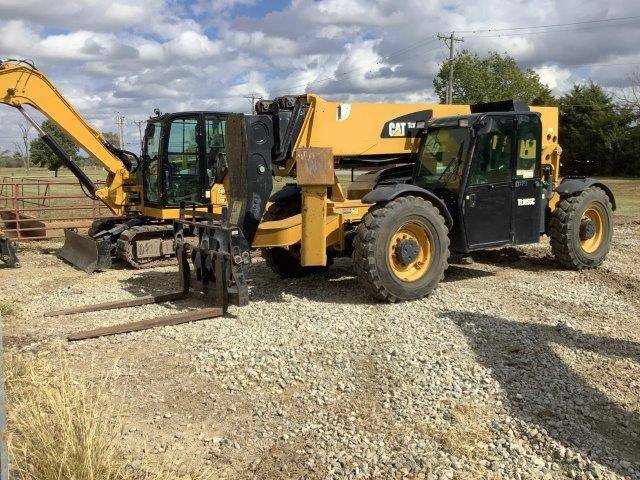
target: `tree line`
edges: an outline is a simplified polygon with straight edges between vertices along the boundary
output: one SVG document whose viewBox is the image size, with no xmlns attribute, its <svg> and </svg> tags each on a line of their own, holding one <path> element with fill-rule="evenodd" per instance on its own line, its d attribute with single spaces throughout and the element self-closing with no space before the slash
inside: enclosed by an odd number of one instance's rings
<svg viewBox="0 0 640 480">
<path fill-rule="evenodd" d="M 42 167 L 54 172 L 57 178 L 59 170 L 63 167 L 62 162 L 41 138 L 35 138 L 29 142 L 25 142 L 24 148 L 16 148 L 16 152 L 10 152 L 7 150 L 0 151 L 0 167 L 10 167 L 14 168 L 23 167 L 27 170 L 32 166 Z M 55 123 L 50 120 L 44 120 L 40 127 L 55 140 L 69 156 L 72 161 L 83 167 L 93 165 L 97 163 L 91 158 L 81 156 L 79 146 L 62 131 Z M 118 145 L 119 141 L 118 134 L 111 132 L 106 132 L 101 135 L 109 142 L 114 145 Z"/>
<path fill-rule="evenodd" d="M 640 72 L 629 76 L 629 85 L 616 97 L 608 93 L 600 86 L 592 82 L 574 85 L 567 94 L 555 98 L 548 86 L 541 82 L 539 75 L 533 69 L 521 69 L 513 57 L 495 52 L 482 56 L 463 49 L 454 58 L 453 62 L 444 62 L 434 80 L 434 88 L 441 101 L 445 100 L 450 67 L 454 68 L 453 103 L 471 104 L 497 100 L 516 99 L 535 106 L 557 106 L 559 110 L 559 141 L 563 150 L 561 175 L 624 176 L 640 176 Z"/>
</svg>

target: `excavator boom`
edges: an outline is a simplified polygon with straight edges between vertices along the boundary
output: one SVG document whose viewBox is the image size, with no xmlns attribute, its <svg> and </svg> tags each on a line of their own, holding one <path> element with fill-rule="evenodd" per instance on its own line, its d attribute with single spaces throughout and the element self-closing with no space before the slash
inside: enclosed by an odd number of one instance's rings
<svg viewBox="0 0 640 480">
<path fill-rule="evenodd" d="M 119 150 L 108 144 L 101 134 L 89 125 L 56 88 L 48 78 L 31 64 L 23 61 L 0 61 L 0 102 L 18 109 L 37 130 L 47 144 L 79 180 L 86 189 L 102 201 L 115 215 L 122 215 L 135 204 L 132 193 L 135 189 L 135 178 L 131 171 L 130 154 Z M 89 154 L 102 164 L 108 173 L 107 184 L 104 188 L 96 189 L 93 183 L 56 143 L 28 114 L 24 109 L 24 105 L 28 105 L 38 110 L 56 124 L 71 138 Z"/>
</svg>

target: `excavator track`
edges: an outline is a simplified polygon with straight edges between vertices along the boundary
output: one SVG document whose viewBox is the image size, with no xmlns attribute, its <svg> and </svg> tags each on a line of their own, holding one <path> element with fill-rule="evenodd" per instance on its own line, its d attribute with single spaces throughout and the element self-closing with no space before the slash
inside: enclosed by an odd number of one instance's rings
<svg viewBox="0 0 640 480">
<path fill-rule="evenodd" d="M 136 269 L 143 269 L 177 264 L 173 243 L 173 226 L 170 224 L 150 224 L 135 226 L 130 228 L 121 233 L 116 244 L 116 253 L 117 257 L 122 259 Z"/>
</svg>

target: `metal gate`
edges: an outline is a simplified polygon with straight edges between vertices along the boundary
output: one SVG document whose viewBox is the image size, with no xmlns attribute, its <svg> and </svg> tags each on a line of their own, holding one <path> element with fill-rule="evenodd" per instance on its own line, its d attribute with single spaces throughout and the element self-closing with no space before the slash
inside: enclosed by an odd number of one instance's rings
<svg viewBox="0 0 640 480">
<path fill-rule="evenodd" d="M 31 241 L 61 237 L 65 228 L 87 229 L 94 219 L 110 216 L 110 212 L 101 201 L 91 199 L 85 195 L 75 177 L 61 178 L 14 178 L 0 176 L 0 227 L 8 237 L 18 241 Z M 97 180 L 96 184 L 98 188 L 105 183 Z"/>
</svg>

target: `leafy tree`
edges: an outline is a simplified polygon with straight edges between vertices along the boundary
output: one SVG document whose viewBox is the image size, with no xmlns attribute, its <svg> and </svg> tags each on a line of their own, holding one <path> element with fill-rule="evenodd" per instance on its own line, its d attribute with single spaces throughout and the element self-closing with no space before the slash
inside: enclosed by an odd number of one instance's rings
<svg viewBox="0 0 640 480">
<path fill-rule="evenodd" d="M 106 141 L 107 140 L 112 146 L 119 147 L 120 142 L 118 133 L 112 132 L 103 132 L 102 135 Z"/>
<path fill-rule="evenodd" d="M 551 96 L 548 87 L 541 82 L 538 74 L 531 69 L 523 70 L 519 67 L 515 59 L 507 54 L 502 55 L 496 52 L 490 52 L 485 58 L 466 50 L 461 50 L 456 55 L 453 61 L 454 74 L 453 89 L 453 103 L 471 104 L 481 102 L 515 99 L 530 103 L 535 99 L 542 98 L 546 102 Z M 451 63 L 447 61 L 443 63 L 433 83 L 435 90 L 441 101 L 445 101 Z"/>
<path fill-rule="evenodd" d="M 543 87 L 539 94 L 531 101 L 531 105 L 538 106 L 558 106 L 558 99 L 553 96 L 550 89 L 544 84 Z"/>
<path fill-rule="evenodd" d="M 57 178 L 58 171 L 63 165 L 57 156 L 46 144 L 40 137 L 32 141 L 30 146 L 31 158 L 33 164 L 47 168 L 51 171 L 54 171 Z M 52 136 L 53 138 L 70 157 L 72 161 L 76 161 L 78 157 L 79 148 L 56 124 L 49 120 L 45 120 L 41 126 L 44 131 Z"/>
<path fill-rule="evenodd" d="M 620 109 L 609 95 L 598 84 L 590 83 L 586 85 L 575 85 L 571 91 L 560 99 L 560 125 L 559 140 L 563 150 L 562 159 L 563 173 L 574 173 L 590 175 L 619 175 L 628 170 L 624 165 L 624 155 L 633 155 L 629 151 L 634 115 L 625 109 Z M 635 156 L 639 153 L 636 149 Z"/>
<path fill-rule="evenodd" d="M 640 176 L 640 126 L 637 122 L 631 127 L 628 140 L 623 147 L 620 157 L 620 160 L 617 165 L 616 175 L 635 176 Z"/>
</svg>

